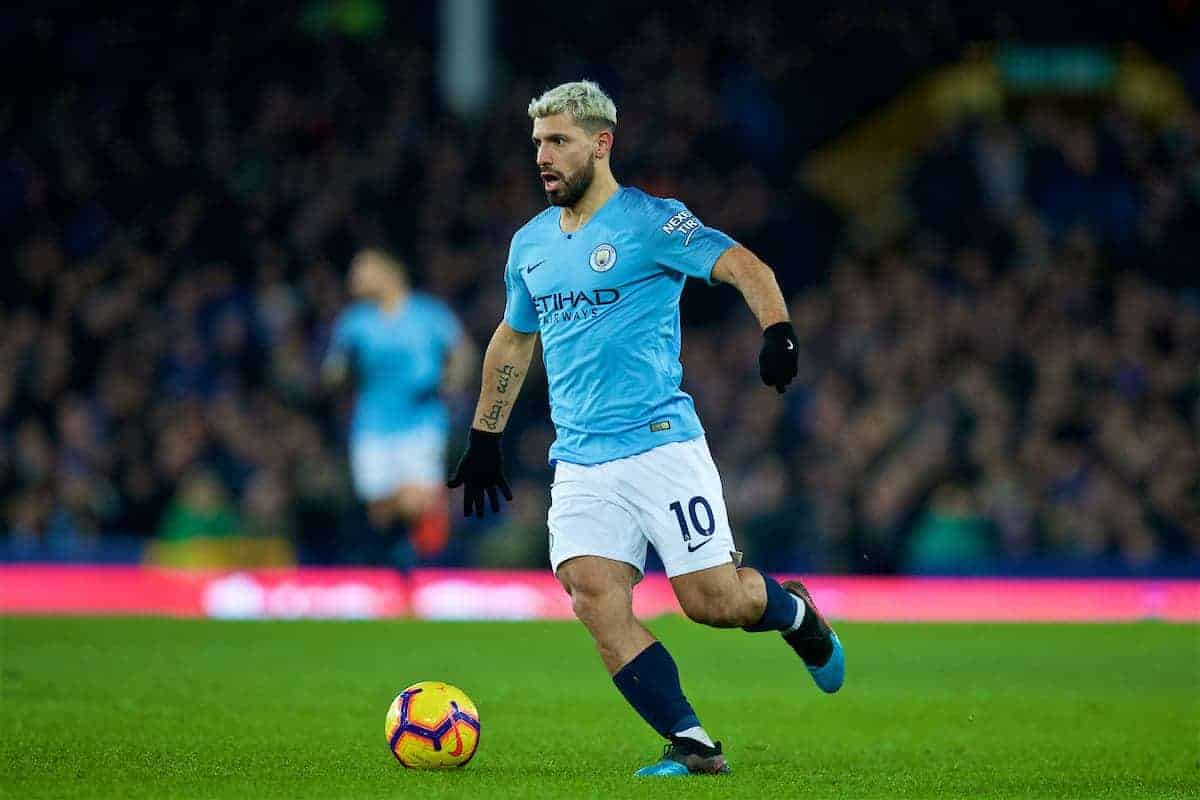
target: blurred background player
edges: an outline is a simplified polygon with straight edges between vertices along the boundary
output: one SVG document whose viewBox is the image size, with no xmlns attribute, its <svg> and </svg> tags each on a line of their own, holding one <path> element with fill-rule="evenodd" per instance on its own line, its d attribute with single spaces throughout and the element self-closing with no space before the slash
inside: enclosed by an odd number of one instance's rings
<svg viewBox="0 0 1200 800">
<path fill-rule="evenodd" d="M 348 281 L 349 294 L 356 301 L 338 316 L 321 374 L 327 386 L 354 384 L 356 395 L 350 433 L 350 464 L 356 494 L 366 503 L 371 524 L 384 538 L 375 543 L 386 548 L 404 547 L 404 531 L 417 559 L 432 560 L 445 548 L 449 531 L 443 475 L 449 414 L 441 396 L 464 388 L 478 356 L 453 312 L 440 300 L 411 288 L 405 265 L 378 249 L 364 249 L 353 260 Z M 408 557 L 394 550 L 383 557 L 394 563 L 407 563 Z"/>
</svg>

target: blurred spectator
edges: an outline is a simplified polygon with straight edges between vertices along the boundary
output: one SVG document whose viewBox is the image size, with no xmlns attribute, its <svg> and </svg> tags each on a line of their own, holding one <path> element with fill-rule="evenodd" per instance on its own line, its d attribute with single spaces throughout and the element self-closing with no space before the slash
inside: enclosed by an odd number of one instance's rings
<svg viewBox="0 0 1200 800">
<path fill-rule="evenodd" d="M 974 506 L 977 498 L 961 486 L 945 485 L 935 492 L 928 509 L 918 522 L 906 547 L 906 553 L 901 565 L 904 571 L 915 574 L 937 574 L 974 573 L 991 564 L 995 558 L 988 521 Z"/>
<path fill-rule="evenodd" d="M 185 567 L 284 566 L 296 563 L 289 516 L 279 482 L 273 474 L 265 470 L 255 474 L 248 483 L 240 512 L 214 472 L 200 468 L 191 471 L 182 479 L 179 491 L 164 515 L 158 537 L 146 550 L 144 560 L 155 565 Z"/>
<path fill-rule="evenodd" d="M 288 505 L 288 498 L 284 491 L 283 483 L 275 473 L 269 470 L 261 470 L 250 479 L 243 496 L 241 515 L 243 521 L 242 532 L 246 536 L 262 539 L 270 537 L 278 537 L 288 541 L 293 541 L 295 532 L 291 519 L 291 510 Z"/>
<path fill-rule="evenodd" d="M 168 541 L 178 541 L 200 537 L 210 538 L 235 536 L 241 533 L 242 527 L 237 511 L 215 475 L 202 470 L 197 470 L 184 477 L 177 495 L 164 516 L 159 532 L 159 538 Z"/>
</svg>

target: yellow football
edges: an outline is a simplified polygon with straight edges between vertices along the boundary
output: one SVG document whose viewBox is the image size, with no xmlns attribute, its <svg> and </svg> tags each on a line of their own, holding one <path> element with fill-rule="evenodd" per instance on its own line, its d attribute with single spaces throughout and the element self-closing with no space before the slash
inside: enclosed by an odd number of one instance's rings
<svg viewBox="0 0 1200 800">
<path fill-rule="evenodd" d="M 461 689 L 445 683 L 434 681 L 423 681 L 406 688 L 393 701 L 387 712 L 385 723 L 385 735 L 393 755 L 404 767 L 422 769 L 461 767 L 468 763 L 477 751 L 480 733 L 480 718 L 475 704 Z"/>
</svg>

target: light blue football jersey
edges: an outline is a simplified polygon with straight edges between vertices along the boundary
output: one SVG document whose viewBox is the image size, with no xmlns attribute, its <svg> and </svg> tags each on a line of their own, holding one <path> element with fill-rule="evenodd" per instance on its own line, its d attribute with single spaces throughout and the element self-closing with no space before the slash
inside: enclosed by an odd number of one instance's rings
<svg viewBox="0 0 1200 800">
<path fill-rule="evenodd" d="M 688 275 L 710 281 L 713 264 L 735 241 L 720 231 L 704 226 L 680 201 L 653 197 L 633 188 L 621 187 L 577 233 L 564 233 L 559 226 L 560 208 L 549 207 L 514 234 L 505 273 L 506 297 L 505 321 L 515 330 L 528 333 L 540 331 L 556 439 L 550 449 L 550 460 L 589 465 L 641 453 L 666 443 L 689 440 L 704 434 L 691 397 L 681 390 L 679 300 Z"/>
<path fill-rule="evenodd" d="M 352 436 L 379 433 L 399 433 L 425 427 L 448 429 L 448 414 L 438 396 L 445 360 L 462 335 L 461 325 L 449 308 L 437 298 L 414 290 L 401 306 L 391 313 L 372 303 L 356 303 L 345 310 L 336 320 L 330 346 L 331 354 L 348 358 L 357 380 L 357 392 L 351 430 Z"/>
</svg>

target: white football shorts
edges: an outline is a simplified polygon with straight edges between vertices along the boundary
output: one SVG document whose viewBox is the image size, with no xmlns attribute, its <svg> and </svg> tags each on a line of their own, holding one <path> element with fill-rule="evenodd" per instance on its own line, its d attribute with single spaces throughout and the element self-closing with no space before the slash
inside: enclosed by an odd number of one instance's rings
<svg viewBox="0 0 1200 800">
<path fill-rule="evenodd" d="M 382 499 L 405 485 L 441 485 L 445 480 L 446 433 L 436 428 L 420 428 L 415 430 L 392 434 L 380 433 L 364 433 L 352 437 L 350 445 L 351 471 L 356 494 L 366 502 Z"/>
<path fill-rule="evenodd" d="M 555 572 L 568 559 L 591 554 L 630 564 L 643 574 L 648 544 L 653 544 L 670 578 L 740 560 L 729 524 L 720 478 L 704 437 L 665 444 L 643 453 L 591 466 L 557 462 L 548 517 L 550 562 Z"/>
</svg>

